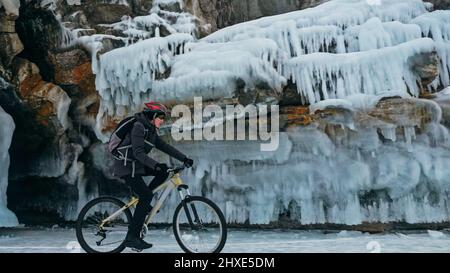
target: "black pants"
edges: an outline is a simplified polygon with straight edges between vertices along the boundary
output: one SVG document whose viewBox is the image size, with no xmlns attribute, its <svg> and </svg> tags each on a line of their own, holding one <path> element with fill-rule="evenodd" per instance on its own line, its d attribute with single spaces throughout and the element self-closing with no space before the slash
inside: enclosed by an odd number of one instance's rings
<svg viewBox="0 0 450 273">
<path fill-rule="evenodd" d="M 124 178 L 127 184 L 139 197 L 139 201 L 137 205 L 130 225 L 129 230 L 130 235 L 134 235 L 139 237 L 142 227 L 145 221 L 146 216 L 150 212 L 152 208 L 150 204 L 153 198 L 153 194 L 152 191 L 164 182 L 167 178 L 169 174 L 166 172 L 157 172 L 150 169 L 146 169 L 146 175 L 135 175 L 134 179 L 131 175 L 129 176 L 125 176 Z M 148 186 L 145 183 L 142 177 L 145 176 L 155 176 Z"/>
</svg>

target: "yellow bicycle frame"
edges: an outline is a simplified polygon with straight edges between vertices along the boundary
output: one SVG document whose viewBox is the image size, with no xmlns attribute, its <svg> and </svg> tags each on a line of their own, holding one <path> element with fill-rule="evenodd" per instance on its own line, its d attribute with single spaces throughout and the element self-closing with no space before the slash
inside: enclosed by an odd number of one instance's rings
<svg viewBox="0 0 450 273">
<path fill-rule="evenodd" d="M 156 204 L 153 208 L 149 214 L 145 223 L 148 225 L 153 219 L 162 206 L 166 199 L 169 195 L 172 190 L 184 184 L 181 178 L 179 173 L 174 173 L 172 177 L 168 179 L 162 184 L 160 186 L 153 190 L 153 193 L 156 193 L 162 190 L 162 194 L 158 198 Z M 114 219 L 119 215 L 125 210 L 133 206 L 136 206 L 140 199 L 133 197 L 127 204 L 117 211 L 102 221 L 99 228 L 102 228 L 108 222 Z M 183 193 L 180 190 L 181 199 L 184 199 Z M 187 189 L 188 196 L 190 194 Z"/>
</svg>

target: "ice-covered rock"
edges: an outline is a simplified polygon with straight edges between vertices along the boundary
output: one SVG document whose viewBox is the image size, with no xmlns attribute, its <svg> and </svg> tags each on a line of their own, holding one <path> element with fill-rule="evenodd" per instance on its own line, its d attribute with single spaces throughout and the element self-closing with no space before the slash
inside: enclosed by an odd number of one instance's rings
<svg viewBox="0 0 450 273">
<path fill-rule="evenodd" d="M 348 52 L 366 51 L 369 50 L 393 46 L 416 39 L 421 38 L 421 29 L 418 25 L 410 24 L 403 24 L 398 21 L 387 22 L 383 23 L 377 16 L 366 21 L 364 24 L 350 27 L 345 30 L 345 40 L 347 44 Z"/>
<path fill-rule="evenodd" d="M 449 128 L 450 128 L 450 87 L 447 87 L 447 88 L 436 94 L 436 98 L 432 99 L 435 101 L 439 104 L 442 110 L 442 123 Z"/>
<path fill-rule="evenodd" d="M 416 24 L 420 26 L 424 37 L 432 37 L 436 42 L 437 51 L 441 59 L 441 65 L 440 82 L 444 87 L 450 85 L 450 80 L 449 76 L 450 68 L 450 44 L 449 46 L 450 38 L 450 11 L 446 10 L 438 10 L 430 13 L 424 14 L 412 20 L 412 23 Z M 438 82 L 436 82 L 435 85 L 436 86 Z"/>
<path fill-rule="evenodd" d="M 166 38 L 154 38 L 139 42 L 126 48 L 122 48 L 111 51 L 101 56 L 99 71 L 94 71 L 97 75 L 96 80 L 96 87 L 102 99 L 98 116 L 97 135 L 101 140 L 102 120 L 106 115 L 122 117 L 132 112 L 135 112 L 142 108 L 142 102 L 149 99 L 149 92 L 152 88 L 154 83 L 157 79 L 163 78 L 163 74 L 169 70 L 173 57 L 179 50 L 183 52 L 186 43 L 192 40 L 192 36 L 185 34 L 174 34 Z M 135 62 L 130 62 L 129 55 L 133 54 Z"/>
<path fill-rule="evenodd" d="M 441 114 L 439 105 L 429 100 L 409 98 L 370 98 L 354 98 L 350 109 L 351 115 L 342 115 L 346 111 L 339 111 L 340 105 L 336 104 L 334 110 L 329 108 L 313 116 L 313 121 L 309 126 L 292 127 L 286 132 L 281 133 L 279 149 L 272 154 L 258 152 L 257 143 L 245 142 L 217 142 L 183 143 L 178 147 L 195 158 L 197 163 L 194 170 L 186 172 L 184 177 L 194 192 L 200 192 L 220 204 L 229 222 L 263 224 L 279 221 L 280 215 L 289 215 L 291 220 L 304 224 L 330 223 L 357 224 L 364 222 L 385 222 L 398 221 L 412 223 L 449 221 L 446 190 L 450 187 L 446 162 L 450 156 L 449 131 L 440 125 Z M 161 212 L 157 221 L 165 222 L 170 220 L 169 212 Z M 178 200 L 174 196 L 169 206 L 175 206 Z"/>
<path fill-rule="evenodd" d="M 417 97 L 424 86 L 433 81 L 438 70 L 434 69 L 428 74 L 415 62 L 409 63 L 411 59 L 417 59 L 417 55 L 432 54 L 437 50 L 441 57 L 440 47 L 430 38 L 421 38 L 423 31 L 420 25 L 408 23 L 416 17 L 427 13 L 428 6 L 421 1 L 411 0 L 385 2 L 381 5 L 370 5 L 365 1 L 336 0 L 328 2 L 312 9 L 297 11 L 243 23 L 217 31 L 198 42 L 190 43 L 188 52 L 179 55 L 165 66 L 171 67 L 170 77 L 161 80 L 155 79 L 152 73 L 138 81 L 139 88 L 128 86 L 124 79 L 119 86 L 113 77 L 123 77 L 123 72 L 113 74 L 106 57 L 98 88 L 110 115 L 116 112 L 110 104 L 113 100 L 118 109 L 131 103 L 131 109 L 138 109 L 133 105 L 142 105 L 142 101 L 134 94 L 138 88 L 142 100 L 149 98 L 165 101 L 179 101 L 199 94 L 210 100 L 220 96 L 230 96 L 236 89 L 235 79 L 239 78 L 245 81 L 247 89 L 252 89 L 256 82 L 263 81 L 276 90 L 283 88 L 287 83 L 284 78 L 291 78 L 300 94 L 303 103 L 311 103 L 330 98 L 343 98 L 352 94 L 362 93 L 375 95 L 389 90 L 398 90 Z M 142 73 L 146 67 L 156 67 L 159 53 L 154 53 L 155 56 L 126 60 L 123 67 L 131 68 L 130 75 Z M 153 24 L 157 17 L 154 13 L 147 17 L 133 19 L 144 24 Z M 250 60 L 245 65 L 235 61 L 240 59 Z M 238 51 L 249 51 L 254 56 L 246 56 L 247 53 Z M 383 69 L 387 64 L 391 67 L 390 71 Z M 249 80 L 249 75 L 256 75 L 256 78 Z M 443 70 L 442 78 L 448 77 Z M 442 57 L 444 67 L 446 59 Z"/>
<path fill-rule="evenodd" d="M 378 17 L 383 22 L 394 21 L 407 22 L 420 15 L 427 12 L 427 7 L 422 1 L 418 0 L 383 1 L 383 5 L 371 5 L 366 1 L 359 1 L 337 0 L 324 3 L 314 8 L 296 11 L 279 15 L 262 18 L 255 20 L 234 25 L 218 31 L 210 35 L 205 39 L 210 42 L 223 42 L 231 40 L 237 35 L 241 34 L 250 33 L 255 30 L 263 29 L 277 23 L 290 21 L 294 21 L 296 26 L 300 28 L 311 26 L 338 26 L 344 28 L 351 26 L 362 24 L 373 17 Z"/>
</svg>

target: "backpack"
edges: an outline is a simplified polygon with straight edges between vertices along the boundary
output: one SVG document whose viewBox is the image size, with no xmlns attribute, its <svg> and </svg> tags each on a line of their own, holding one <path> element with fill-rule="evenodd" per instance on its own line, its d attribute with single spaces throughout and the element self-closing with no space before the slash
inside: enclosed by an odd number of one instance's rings
<svg viewBox="0 0 450 273">
<path fill-rule="evenodd" d="M 110 154 L 112 154 L 113 157 L 118 160 L 127 160 L 127 154 L 123 155 L 122 149 L 127 149 L 131 147 L 131 145 L 121 147 L 121 145 L 126 136 L 131 130 L 136 120 L 136 118 L 132 117 L 127 117 L 118 124 L 116 128 L 111 135 L 108 144 L 108 150 Z"/>
</svg>

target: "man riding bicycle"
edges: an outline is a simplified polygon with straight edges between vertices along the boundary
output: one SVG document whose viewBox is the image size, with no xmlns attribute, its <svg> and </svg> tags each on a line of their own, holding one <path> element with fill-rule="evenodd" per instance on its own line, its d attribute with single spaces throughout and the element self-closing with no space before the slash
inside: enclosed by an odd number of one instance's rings
<svg viewBox="0 0 450 273">
<path fill-rule="evenodd" d="M 158 135 L 159 129 L 163 124 L 168 113 L 167 108 L 162 104 L 158 102 L 150 102 L 145 104 L 146 108 L 141 112 L 134 115 L 135 121 L 132 128 L 123 140 L 120 147 L 128 147 L 125 152 L 125 160 L 121 160 L 115 159 L 113 167 L 114 171 L 113 175 L 124 179 L 126 183 L 139 197 L 139 201 L 136 208 L 123 246 L 142 250 L 152 247 L 152 244 L 145 242 L 140 235 L 146 216 L 152 209 L 151 203 L 153 196 L 152 191 L 165 181 L 168 176 L 168 167 L 165 163 L 160 163 L 148 156 L 153 147 L 184 163 L 187 168 L 193 166 L 193 160 L 189 158 L 172 146 L 163 141 Z M 154 178 L 148 186 L 144 183 L 143 176 L 154 176 Z"/>
</svg>

